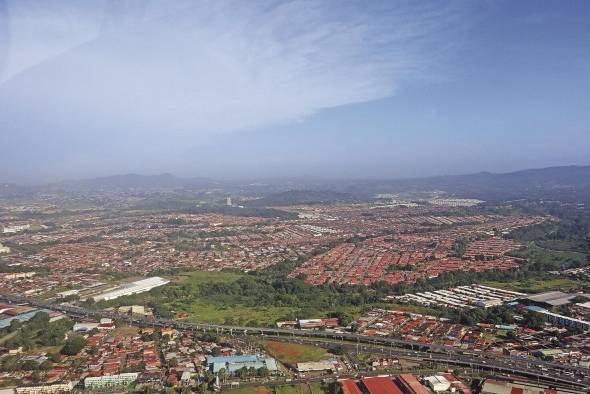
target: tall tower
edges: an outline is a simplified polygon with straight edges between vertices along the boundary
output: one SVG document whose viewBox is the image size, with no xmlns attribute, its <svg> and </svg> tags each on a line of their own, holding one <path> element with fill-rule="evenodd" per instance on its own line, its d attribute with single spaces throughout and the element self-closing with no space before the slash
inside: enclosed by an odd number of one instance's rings
<svg viewBox="0 0 590 394">
<path fill-rule="evenodd" d="M 232 206 L 232 201 L 230 196 L 228 196 L 226 200 L 226 205 L 228 206 Z"/>
</svg>

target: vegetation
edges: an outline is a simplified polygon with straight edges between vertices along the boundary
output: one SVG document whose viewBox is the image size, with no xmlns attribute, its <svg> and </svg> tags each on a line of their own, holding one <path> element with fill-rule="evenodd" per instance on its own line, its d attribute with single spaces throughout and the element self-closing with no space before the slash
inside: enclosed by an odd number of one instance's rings
<svg viewBox="0 0 590 394">
<path fill-rule="evenodd" d="M 273 387 L 257 386 L 247 387 L 225 390 L 223 390 L 229 394 L 304 394 L 308 393 L 315 394 L 334 393 L 338 392 L 335 385 L 324 385 L 326 384 L 311 382 L 313 383 L 306 383 L 294 385 L 282 385 Z"/>
<path fill-rule="evenodd" d="M 65 318 L 52 322 L 49 321 L 49 315 L 45 312 L 39 312 L 26 323 L 22 323 L 16 319 L 12 320 L 10 326 L 2 330 L 5 334 L 12 333 L 4 342 L 4 346 L 10 349 L 15 349 L 22 346 L 24 350 L 31 350 L 37 347 L 51 347 L 60 346 L 63 342 L 66 332 L 70 330 L 73 325 L 72 321 Z"/>
<path fill-rule="evenodd" d="M 79 335 L 71 335 L 66 341 L 62 349 L 61 348 L 61 353 L 65 355 L 75 355 L 79 353 L 86 345 L 86 341 L 84 337 Z"/>
<path fill-rule="evenodd" d="M 562 291 L 568 291 L 578 289 L 581 287 L 588 286 L 588 283 L 577 280 L 566 278 L 554 277 L 548 277 L 530 278 L 522 280 L 516 280 L 507 282 L 497 281 L 484 281 L 482 284 L 507 290 L 528 293 L 538 293 L 546 291 L 558 289 Z"/>
<path fill-rule="evenodd" d="M 451 319 L 456 322 L 467 325 L 473 325 L 480 322 L 492 324 L 510 324 L 514 323 L 514 314 L 511 308 L 504 306 L 499 306 L 486 309 L 480 308 L 469 310 L 447 310 L 444 312 L 444 316 Z"/>
<path fill-rule="evenodd" d="M 65 318 L 52 322 L 49 321 L 49 315 L 45 312 L 39 312 L 27 322 L 22 323 L 16 319 L 11 321 L 11 325 L 0 331 L 2 345 L 10 349 L 16 349 L 21 347 L 25 351 L 35 350 L 42 347 L 44 352 L 55 351 L 49 354 L 49 359 L 40 363 L 34 360 L 30 360 L 19 362 L 15 356 L 9 356 L 3 357 L 0 363 L 0 371 L 9 372 L 20 370 L 31 371 L 47 370 L 52 368 L 53 363 L 59 359 L 57 352 L 64 343 L 65 334 L 71 329 L 73 324 L 70 320 Z"/>
</svg>

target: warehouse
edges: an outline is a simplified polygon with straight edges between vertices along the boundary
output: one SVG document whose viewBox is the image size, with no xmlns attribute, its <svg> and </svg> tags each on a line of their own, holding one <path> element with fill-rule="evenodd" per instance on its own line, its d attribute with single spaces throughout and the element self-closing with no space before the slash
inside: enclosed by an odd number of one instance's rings
<svg viewBox="0 0 590 394">
<path fill-rule="evenodd" d="M 422 292 L 414 294 L 407 294 L 392 298 L 399 301 L 417 303 L 426 306 L 443 306 L 462 309 L 485 308 L 495 307 L 522 297 L 526 296 L 526 294 L 509 291 L 476 284 L 459 286 L 447 290 L 443 289 L 439 290 Z"/>
<path fill-rule="evenodd" d="M 415 376 L 410 374 L 400 374 L 398 377 L 397 382 L 404 392 L 410 394 L 430 394 L 429 390 L 421 384 Z"/>
<path fill-rule="evenodd" d="M 334 363 L 330 361 L 320 361 L 316 362 L 311 362 L 297 363 L 297 368 L 296 366 L 297 371 L 302 372 L 326 371 L 331 371 L 335 370 Z"/>
<path fill-rule="evenodd" d="M 169 283 L 169 281 L 160 277 L 151 277 L 145 279 L 125 284 L 116 289 L 93 297 L 94 301 L 99 301 L 104 300 L 106 301 L 115 299 L 124 296 L 146 292 L 154 288 L 165 285 Z"/>
<path fill-rule="evenodd" d="M 524 298 L 525 303 L 545 308 L 549 308 L 561 306 L 566 305 L 571 303 L 571 300 L 575 298 L 579 294 L 572 294 L 564 293 L 560 291 L 551 291 L 532 295 Z"/>
<path fill-rule="evenodd" d="M 545 309 L 541 308 L 537 306 L 530 306 L 526 308 L 530 311 L 542 314 L 545 318 L 547 322 L 559 326 L 565 327 L 571 329 L 586 331 L 590 331 L 590 322 L 585 321 L 569 317 L 551 312 Z"/>
<path fill-rule="evenodd" d="M 361 390 L 359 388 L 354 380 L 348 379 L 341 379 L 343 380 L 339 380 L 339 381 L 341 388 L 342 394 L 363 394 Z"/>
<path fill-rule="evenodd" d="M 234 356 L 219 356 L 217 357 L 213 356 L 207 357 L 206 361 L 208 366 L 213 373 L 219 372 L 222 368 L 231 374 L 234 374 L 243 368 L 253 368 L 257 370 L 265 366 L 270 373 L 276 373 L 278 370 L 278 366 L 276 362 L 273 358 L 256 355 L 236 355 Z"/>
<path fill-rule="evenodd" d="M 363 384 L 366 388 L 369 394 L 403 394 L 399 387 L 393 382 L 391 376 L 378 376 L 374 377 L 367 377 L 362 380 Z"/>
<path fill-rule="evenodd" d="M 496 378 L 492 379 L 486 379 L 481 389 L 481 394 L 501 394 L 524 393 L 546 393 L 569 394 L 578 394 L 581 392 L 572 388 L 572 390 L 561 388 L 556 390 L 546 385 L 525 381 L 510 380 L 510 379 L 503 380 L 500 378 Z"/>
<path fill-rule="evenodd" d="M 443 392 L 448 390 L 451 386 L 450 382 L 444 377 L 442 376 L 429 376 L 424 378 L 424 380 L 426 383 L 433 391 L 438 392 Z"/>
</svg>

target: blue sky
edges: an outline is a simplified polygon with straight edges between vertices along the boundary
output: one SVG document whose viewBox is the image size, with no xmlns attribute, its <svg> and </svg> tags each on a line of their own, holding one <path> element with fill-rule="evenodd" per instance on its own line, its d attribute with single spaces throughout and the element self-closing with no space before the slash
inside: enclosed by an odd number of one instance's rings
<svg viewBox="0 0 590 394">
<path fill-rule="evenodd" d="M 235 178 L 290 176 L 364 177 L 403 177 L 484 171 L 507 171 L 524 168 L 590 163 L 590 9 L 590 3 L 583 1 L 393 2 L 317 1 L 265 2 L 203 1 L 53 2 L 0 0 L 0 180 L 28 182 L 132 172 Z"/>
</svg>

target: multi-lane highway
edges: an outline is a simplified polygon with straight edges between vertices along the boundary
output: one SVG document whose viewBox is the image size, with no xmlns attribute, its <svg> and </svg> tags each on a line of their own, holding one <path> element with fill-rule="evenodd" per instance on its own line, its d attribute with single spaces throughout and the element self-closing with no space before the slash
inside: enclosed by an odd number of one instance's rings
<svg viewBox="0 0 590 394">
<path fill-rule="evenodd" d="M 367 352 L 413 358 L 417 360 L 429 361 L 529 377 L 543 381 L 579 387 L 585 393 L 590 387 L 590 370 L 578 366 L 522 357 L 506 356 L 463 350 L 447 346 L 414 342 L 384 337 L 376 337 L 342 332 L 236 326 L 221 325 L 204 323 L 190 323 L 176 320 L 152 318 L 132 318 L 112 312 L 90 310 L 66 304 L 53 303 L 30 299 L 15 295 L 0 295 L 0 300 L 15 303 L 27 303 L 37 307 L 62 312 L 74 317 L 85 318 L 97 318 L 129 319 L 130 323 L 140 326 L 169 327 L 186 331 L 211 331 L 233 335 L 256 335 L 278 337 L 291 340 L 303 340 L 326 346 L 330 346 L 337 342 L 349 350 L 360 349 Z"/>
</svg>

